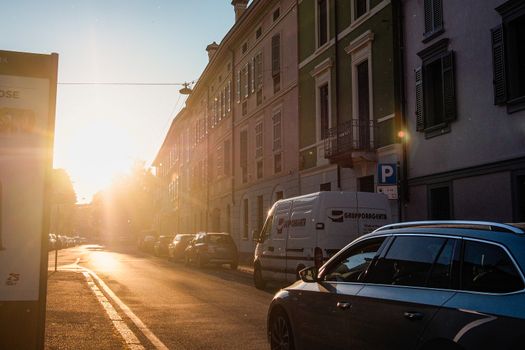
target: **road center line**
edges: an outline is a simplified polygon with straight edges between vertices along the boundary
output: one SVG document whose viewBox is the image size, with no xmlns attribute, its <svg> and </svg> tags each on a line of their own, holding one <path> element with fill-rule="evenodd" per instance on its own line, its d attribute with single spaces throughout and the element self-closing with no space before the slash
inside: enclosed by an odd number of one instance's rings
<svg viewBox="0 0 525 350">
<path fill-rule="evenodd" d="M 86 272 L 83 273 L 88 273 L 92 278 L 96 280 L 99 285 L 103 290 L 119 307 L 126 315 L 137 327 L 151 343 L 155 346 L 157 350 L 169 350 L 167 346 L 158 339 L 155 335 L 131 310 L 116 294 L 112 291 L 96 273 L 84 267 L 81 268 Z M 131 330 L 127 329 L 131 332 Z"/>
</svg>

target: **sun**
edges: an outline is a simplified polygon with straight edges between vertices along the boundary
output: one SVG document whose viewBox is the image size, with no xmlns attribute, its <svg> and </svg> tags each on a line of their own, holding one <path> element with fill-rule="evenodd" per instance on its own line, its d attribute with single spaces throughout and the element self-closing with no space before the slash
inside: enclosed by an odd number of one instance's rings
<svg viewBox="0 0 525 350">
<path fill-rule="evenodd" d="M 117 175 L 128 172 L 132 165 L 133 161 L 132 151 L 133 147 L 132 138 L 126 128 L 107 119 L 98 119 L 83 123 L 69 133 L 65 149 L 56 149 L 55 153 L 60 152 L 66 166 L 66 170 L 70 175 L 73 181 L 79 202 L 89 201 L 94 193 L 107 187 Z"/>
</svg>

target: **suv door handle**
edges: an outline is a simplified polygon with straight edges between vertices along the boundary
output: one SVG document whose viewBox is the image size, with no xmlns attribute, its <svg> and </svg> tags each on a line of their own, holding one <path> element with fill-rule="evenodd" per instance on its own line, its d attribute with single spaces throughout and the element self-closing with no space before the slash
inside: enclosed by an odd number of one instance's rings
<svg viewBox="0 0 525 350">
<path fill-rule="evenodd" d="M 410 320 L 421 320 L 424 316 L 424 314 L 419 312 L 414 312 L 408 311 L 404 313 L 404 317 Z"/>
<path fill-rule="evenodd" d="M 343 310 L 347 310 L 351 307 L 351 303 L 347 302 L 337 302 L 337 307 Z"/>
</svg>

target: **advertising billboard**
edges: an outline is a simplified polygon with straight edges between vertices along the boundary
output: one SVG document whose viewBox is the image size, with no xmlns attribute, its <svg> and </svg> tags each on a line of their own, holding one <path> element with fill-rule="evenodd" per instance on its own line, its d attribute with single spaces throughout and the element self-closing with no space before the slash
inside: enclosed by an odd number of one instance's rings
<svg viewBox="0 0 525 350">
<path fill-rule="evenodd" d="M 47 275 L 47 252 L 46 247 L 48 222 L 48 185 L 51 172 L 58 54 L 44 55 L 4 51 L 0 51 L 0 321 L 3 329 L 0 333 L 0 347 L 40 348 L 42 344 L 45 309 L 45 298 Z M 17 337 L 20 331 L 25 336 Z"/>
</svg>

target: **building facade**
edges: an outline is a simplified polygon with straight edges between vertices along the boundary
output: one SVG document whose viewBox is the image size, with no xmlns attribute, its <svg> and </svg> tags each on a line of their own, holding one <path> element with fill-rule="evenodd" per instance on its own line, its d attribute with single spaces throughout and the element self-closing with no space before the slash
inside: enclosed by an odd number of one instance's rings
<svg viewBox="0 0 525 350">
<path fill-rule="evenodd" d="M 409 138 L 408 148 L 408 186 L 407 219 L 476 219 L 512 222 L 525 221 L 525 56 L 525 3 L 521 1 L 492 0 L 480 2 L 473 0 L 442 1 L 438 0 L 403 0 L 405 50 L 405 73 L 407 122 Z"/>
<path fill-rule="evenodd" d="M 399 94 L 400 87 L 399 58 L 396 53 L 398 26 L 394 14 L 395 9 L 390 0 L 304 0 L 298 2 L 299 66 L 299 127 L 300 193 L 308 193 L 325 190 L 336 190 L 378 192 L 378 164 L 388 164 L 397 169 L 402 160 L 402 144 L 397 135 L 402 126 L 401 102 Z M 393 193 L 391 202 L 393 215 L 397 219 L 399 210 L 397 198 Z M 393 187 L 397 188 L 397 181 Z"/>
<path fill-rule="evenodd" d="M 248 0 L 233 0 L 236 22 L 219 44 L 213 43 L 207 46 L 209 62 L 186 102 L 186 106 L 175 119 L 154 163 L 159 176 L 164 178 L 164 193 L 172 193 L 163 202 L 163 212 L 173 215 L 168 231 L 186 233 L 196 232 L 200 230 L 230 232 L 244 257 L 253 257 L 253 236 L 262 226 L 268 210 L 277 199 L 299 195 L 298 184 L 297 21 L 296 2 L 291 0 L 255 0 L 247 7 Z M 168 170 L 164 165 L 174 162 Z"/>
</svg>

